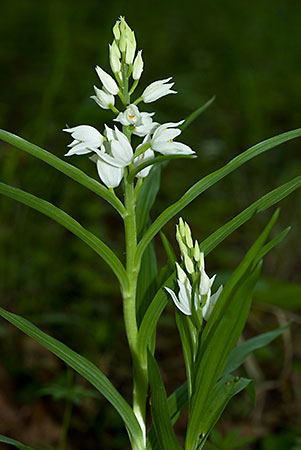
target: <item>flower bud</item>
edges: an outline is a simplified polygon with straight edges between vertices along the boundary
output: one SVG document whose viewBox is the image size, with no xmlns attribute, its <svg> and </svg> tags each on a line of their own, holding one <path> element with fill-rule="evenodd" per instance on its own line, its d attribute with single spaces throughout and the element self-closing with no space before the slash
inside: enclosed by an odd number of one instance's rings
<svg viewBox="0 0 301 450">
<path fill-rule="evenodd" d="M 180 216 L 179 221 L 179 226 L 180 232 L 182 236 L 183 238 L 185 234 L 185 227 L 183 219 Z"/>
<path fill-rule="evenodd" d="M 133 69 L 132 76 L 134 80 L 139 80 L 141 76 L 143 69 L 143 65 L 144 65 L 142 57 L 142 50 L 139 50 L 137 54 L 133 64 Z"/>
<path fill-rule="evenodd" d="M 186 221 L 185 224 L 185 237 L 186 243 L 189 248 L 193 248 L 193 243 L 191 233 L 191 231 L 189 226 Z"/>
<path fill-rule="evenodd" d="M 120 20 L 117 20 L 113 28 L 113 33 L 116 40 L 119 41 L 120 39 Z"/>
<path fill-rule="evenodd" d="M 195 272 L 194 267 L 192 259 L 189 257 L 187 253 L 184 253 L 184 260 L 185 266 L 189 274 L 191 274 Z"/>
<path fill-rule="evenodd" d="M 132 64 L 134 59 L 136 48 L 136 41 L 135 36 L 133 31 L 131 31 L 126 33 L 126 53 L 125 60 L 126 64 Z"/>
<path fill-rule="evenodd" d="M 194 250 L 193 255 L 194 253 L 194 258 L 196 262 L 200 261 L 201 254 L 200 251 L 199 245 L 197 239 L 195 242 Z"/>
<path fill-rule="evenodd" d="M 187 277 L 186 273 L 184 271 L 180 266 L 178 263 L 176 263 L 177 275 L 178 280 L 182 283 L 184 283 L 186 281 Z"/>
<path fill-rule="evenodd" d="M 115 40 L 114 40 L 112 44 L 113 45 L 109 45 L 109 51 L 110 65 L 112 70 L 114 74 L 118 73 L 121 69 L 120 57 L 121 55 L 119 49 Z"/>
</svg>

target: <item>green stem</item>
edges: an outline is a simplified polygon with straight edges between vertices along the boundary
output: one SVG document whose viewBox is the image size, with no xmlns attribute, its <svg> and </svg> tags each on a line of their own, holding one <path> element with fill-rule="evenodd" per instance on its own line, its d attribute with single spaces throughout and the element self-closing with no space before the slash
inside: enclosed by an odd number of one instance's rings
<svg viewBox="0 0 301 450">
<path fill-rule="evenodd" d="M 58 450 L 65 450 L 66 442 L 72 414 L 72 402 L 69 398 L 66 402 L 64 411 L 63 420 Z"/>
<path fill-rule="evenodd" d="M 146 358 L 138 354 L 137 347 L 138 330 L 136 312 L 136 299 L 137 283 L 140 266 L 140 261 L 136 261 L 137 236 L 135 208 L 135 192 L 133 182 L 128 183 L 125 176 L 125 206 L 126 212 L 124 216 L 126 247 L 126 270 L 128 277 L 128 288 L 123 294 L 123 303 L 125 327 L 130 350 L 133 362 L 133 409 L 145 437 L 146 433 L 145 416 L 147 390 L 148 386 L 147 365 Z"/>
</svg>

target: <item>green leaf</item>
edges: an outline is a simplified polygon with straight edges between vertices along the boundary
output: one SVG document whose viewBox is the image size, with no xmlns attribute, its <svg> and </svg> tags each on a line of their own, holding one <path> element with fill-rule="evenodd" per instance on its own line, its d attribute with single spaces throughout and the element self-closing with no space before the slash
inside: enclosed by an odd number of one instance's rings
<svg viewBox="0 0 301 450">
<path fill-rule="evenodd" d="M 176 311 L 176 322 L 177 326 L 180 336 L 182 346 L 185 365 L 189 395 L 191 395 L 192 389 L 192 374 L 194 354 L 194 347 L 193 334 L 194 330 L 191 321 L 190 317 L 186 316 L 178 311 Z"/>
<path fill-rule="evenodd" d="M 285 229 L 263 247 L 258 255 L 256 261 L 255 259 L 255 264 L 260 260 L 275 246 L 283 240 L 286 235 L 287 235 L 291 228 L 292 227 L 288 227 Z"/>
<path fill-rule="evenodd" d="M 210 174 L 203 178 L 195 184 L 176 202 L 159 215 L 147 231 L 141 240 L 138 245 L 136 257 L 138 262 L 139 261 L 147 245 L 166 223 L 202 193 L 226 176 L 254 157 L 281 144 L 290 140 L 301 136 L 301 129 L 297 129 L 279 135 L 266 140 L 259 143 L 240 154 L 234 158 L 223 167 Z"/>
<path fill-rule="evenodd" d="M 214 101 L 216 97 L 217 96 L 213 96 L 212 98 L 208 100 L 208 101 L 193 112 L 186 118 L 183 124 L 178 127 L 179 128 L 183 131 L 187 126 L 188 126 L 206 110 Z"/>
<path fill-rule="evenodd" d="M 210 433 L 222 414 L 231 398 L 247 387 L 251 381 L 250 379 L 240 378 L 229 375 L 222 378 L 217 382 L 209 396 L 206 406 L 206 414 L 203 415 L 199 425 L 203 436 L 200 441 L 198 449 L 202 449 Z"/>
<path fill-rule="evenodd" d="M 180 415 L 184 410 L 187 406 L 188 402 L 188 393 L 187 382 L 185 382 L 172 394 L 168 398 L 168 407 L 170 418 L 173 425 L 178 419 Z M 159 444 L 157 436 L 153 424 L 150 428 L 147 438 L 147 450 L 155 450 L 159 449 Z"/>
<path fill-rule="evenodd" d="M 64 344 L 45 333 L 27 320 L 17 315 L 0 308 L 0 315 L 20 330 L 32 338 L 50 351 L 81 375 L 95 387 L 112 405 L 121 416 L 126 426 L 131 442 L 134 436 L 136 443 L 140 439 L 141 444 L 143 440 L 141 429 L 131 407 L 107 378 L 95 365 L 85 358 L 72 350 Z"/>
<path fill-rule="evenodd" d="M 160 445 L 161 450 L 174 450 L 181 449 L 180 445 L 174 431 L 169 414 L 167 398 L 164 385 L 156 362 L 152 354 L 148 351 L 148 365 L 151 394 L 151 409 L 153 422 Z"/>
<path fill-rule="evenodd" d="M 177 260 L 175 253 L 172 246 L 169 241 L 165 234 L 162 232 L 160 232 L 160 236 L 165 250 L 168 258 L 169 264 L 173 266 L 174 268 L 175 263 Z"/>
<path fill-rule="evenodd" d="M 143 231 L 149 220 L 150 211 L 153 205 L 157 195 L 160 186 L 161 170 L 162 165 L 156 165 L 145 179 L 143 179 L 143 183 L 137 200 L 136 207 L 136 212 L 137 232 L 139 239 Z"/>
<path fill-rule="evenodd" d="M 7 444 L 12 445 L 16 448 L 20 450 L 38 450 L 34 448 L 23 444 L 15 440 L 2 435 L 0 435 L 0 442 Z"/>
<path fill-rule="evenodd" d="M 271 191 L 253 203 L 248 207 L 213 233 L 200 244 L 200 248 L 207 254 L 211 252 L 215 248 L 225 239 L 256 214 L 265 210 L 277 203 L 289 195 L 301 186 L 301 176 L 299 176 Z"/>
<path fill-rule="evenodd" d="M 74 219 L 65 212 L 52 204 L 31 194 L 0 182 L 0 193 L 1 193 L 28 206 L 48 216 L 63 226 L 77 236 L 95 251 L 99 255 L 100 255 L 111 268 L 117 277 L 120 283 L 122 289 L 126 289 L 128 281 L 126 272 L 121 262 L 111 249 L 92 233 L 88 231 Z"/>
<path fill-rule="evenodd" d="M 229 357 L 229 359 L 225 368 L 223 374 L 224 375 L 228 374 L 238 368 L 253 351 L 267 345 L 272 341 L 282 334 L 290 325 L 290 323 L 282 327 L 262 334 L 248 340 L 233 349 Z"/>
<path fill-rule="evenodd" d="M 27 141 L 22 138 L 4 130 L 0 130 L 0 139 L 38 158 L 71 178 L 89 189 L 104 199 L 114 207 L 122 217 L 124 212 L 124 206 L 120 200 L 109 190 L 94 179 L 85 174 L 84 172 L 59 158 L 53 154 L 45 150 L 38 146 Z"/>
</svg>

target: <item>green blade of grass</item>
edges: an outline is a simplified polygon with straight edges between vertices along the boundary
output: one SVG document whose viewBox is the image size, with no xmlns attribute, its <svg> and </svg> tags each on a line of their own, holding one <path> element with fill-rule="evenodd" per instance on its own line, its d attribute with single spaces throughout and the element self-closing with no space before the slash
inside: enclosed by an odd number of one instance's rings
<svg viewBox="0 0 301 450">
<path fill-rule="evenodd" d="M 126 272 L 121 262 L 112 250 L 98 238 L 95 235 L 88 231 L 74 219 L 65 212 L 49 202 L 17 188 L 0 183 L 0 194 L 3 194 L 28 206 L 48 216 L 66 228 L 78 237 L 94 250 L 97 254 L 101 256 L 111 268 L 117 277 L 121 285 L 121 289 L 125 289 L 127 286 L 128 280 Z"/>
<path fill-rule="evenodd" d="M 140 439 L 141 444 L 143 440 L 141 429 L 131 407 L 129 405 L 108 379 L 94 364 L 59 341 L 45 333 L 27 320 L 17 315 L 0 308 L 0 315 L 17 328 L 32 338 L 50 351 L 81 375 L 95 387 L 112 405 L 121 416 L 125 424 L 131 440 L 134 436 L 136 443 Z"/>
<path fill-rule="evenodd" d="M 234 158 L 223 167 L 208 175 L 196 183 L 176 202 L 170 206 L 163 212 L 156 219 L 149 228 L 139 243 L 137 249 L 136 257 L 138 262 L 140 260 L 147 245 L 162 228 L 165 224 L 202 193 L 226 176 L 253 158 L 281 144 L 290 140 L 301 136 L 301 129 L 296 129 L 279 135 L 263 141 L 253 146 L 244 152 Z"/>
</svg>

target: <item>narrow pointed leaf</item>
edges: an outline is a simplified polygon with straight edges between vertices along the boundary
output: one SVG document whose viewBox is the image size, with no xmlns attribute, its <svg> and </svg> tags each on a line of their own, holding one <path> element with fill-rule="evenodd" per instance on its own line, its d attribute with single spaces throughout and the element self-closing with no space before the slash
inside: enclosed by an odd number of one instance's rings
<svg viewBox="0 0 301 450">
<path fill-rule="evenodd" d="M 124 211 L 124 207 L 121 201 L 111 192 L 97 181 L 89 176 L 79 169 L 66 162 L 49 152 L 36 145 L 31 143 L 20 137 L 4 130 L 0 130 L 0 139 L 1 139 L 9 144 L 34 156 L 48 164 L 84 186 L 104 199 L 114 207 L 122 217 Z"/>
<path fill-rule="evenodd" d="M 208 100 L 208 101 L 193 112 L 186 118 L 183 124 L 178 127 L 179 128 L 183 131 L 186 127 L 187 127 L 204 112 L 214 101 L 216 97 L 217 96 L 213 96 L 212 98 Z"/>
<path fill-rule="evenodd" d="M 129 405 L 108 379 L 94 364 L 71 349 L 64 344 L 45 333 L 27 320 L 17 315 L 0 308 L 0 315 L 17 328 L 32 338 L 50 351 L 81 375 L 95 387 L 112 405 L 121 416 L 129 433 L 130 439 L 134 436 L 141 437 L 141 442 L 143 442 L 142 432 L 133 411 Z"/>
<path fill-rule="evenodd" d="M 281 144 L 290 140 L 301 136 L 301 129 L 297 129 L 279 135 L 258 143 L 234 158 L 223 167 L 206 176 L 192 186 L 179 200 L 169 207 L 155 220 L 139 243 L 137 250 L 137 261 L 141 257 L 147 245 L 166 223 L 176 215 L 202 193 L 226 176 L 253 158 Z"/>
<path fill-rule="evenodd" d="M 102 257 L 111 268 L 117 277 L 123 290 L 127 285 L 127 277 L 126 272 L 121 262 L 111 249 L 92 233 L 88 231 L 74 219 L 65 212 L 52 204 L 31 194 L 0 182 L 0 194 L 3 194 L 28 206 L 48 216 L 63 226 L 77 236 L 89 246 L 98 254 Z"/>
<path fill-rule="evenodd" d="M 37 449 L 27 445 L 25 445 L 15 440 L 2 435 L 0 435 L 0 442 L 10 445 L 12 445 L 16 448 L 20 450 L 37 450 Z"/>
<path fill-rule="evenodd" d="M 200 428 L 202 431 L 203 438 L 201 440 L 198 449 L 202 449 L 210 433 L 222 414 L 227 405 L 231 398 L 243 390 L 247 388 L 251 381 L 250 379 L 238 378 L 229 375 L 222 378 L 217 382 L 208 399 L 206 406 L 206 411 L 207 413 L 203 415 L 200 424 Z"/>
<path fill-rule="evenodd" d="M 160 448 L 163 450 L 179 450 L 182 448 L 179 443 L 174 431 L 171 421 L 168 406 L 167 398 L 165 388 L 156 362 L 152 354 L 148 351 L 148 359 L 149 377 L 151 393 L 151 405 L 152 417 L 157 436 L 160 443 Z"/>
<path fill-rule="evenodd" d="M 201 249 L 207 254 L 210 252 L 225 239 L 256 214 L 265 210 L 277 203 L 289 195 L 297 189 L 301 187 L 301 176 L 299 176 L 271 191 L 253 203 L 239 214 L 222 226 L 203 241 L 200 244 Z"/>
<path fill-rule="evenodd" d="M 253 338 L 247 340 L 243 343 L 233 349 L 229 357 L 229 359 L 225 368 L 223 374 L 224 375 L 228 374 L 238 368 L 253 351 L 257 349 L 261 348 L 267 345 L 279 336 L 288 328 L 290 324 L 288 324 L 280 328 L 264 333 Z"/>
</svg>

